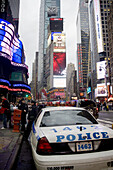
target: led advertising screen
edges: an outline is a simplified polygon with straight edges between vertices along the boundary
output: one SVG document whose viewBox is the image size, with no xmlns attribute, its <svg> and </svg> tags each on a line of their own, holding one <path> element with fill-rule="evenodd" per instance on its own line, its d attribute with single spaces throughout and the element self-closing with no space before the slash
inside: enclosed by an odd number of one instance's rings
<svg viewBox="0 0 113 170">
<path fill-rule="evenodd" d="M 50 18 L 50 31 L 63 31 L 63 18 Z"/>
<path fill-rule="evenodd" d="M 14 36 L 13 42 L 12 45 L 12 50 L 13 54 L 12 57 L 12 61 L 18 63 L 22 63 L 22 42 Z"/>
<path fill-rule="evenodd" d="M 102 62 L 97 62 L 97 79 L 104 79 L 105 78 L 105 74 L 106 70 L 105 65 L 106 61 L 100 61 Z"/>
<path fill-rule="evenodd" d="M 14 29 L 13 25 L 6 21 L 2 19 L 0 19 L 0 52 L 2 52 L 10 56 L 12 61 L 18 63 L 22 63 L 22 42 L 18 39 L 17 38 L 14 34 Z"/>
<path fill-rule="evenodd" d="M 58 33 L 61 34 L 61 32 L 51 32 L 51 39 L 53 42 L 53 35 Z"/>
<path fill-rule="evenodd" d="M 53 87 L 58 88 L 65 88 L 66 86 L 66 75 L 65 77 L 61 76 L 54 76 L 53 79 Z"/>
<path fill-rule="evenodd" d="M 66 53 L 53 53 L 53 75 L 63 75 L 63 71 L 65 70 L 66 66 Z"/>
<path fill-rule="evenodd" d="M 54 52 L 66 52 L 66 38 L 65 34 L 59 33 L 57 33 L 53 35 L 53 40 L 54 48 Z"/>
</svg>

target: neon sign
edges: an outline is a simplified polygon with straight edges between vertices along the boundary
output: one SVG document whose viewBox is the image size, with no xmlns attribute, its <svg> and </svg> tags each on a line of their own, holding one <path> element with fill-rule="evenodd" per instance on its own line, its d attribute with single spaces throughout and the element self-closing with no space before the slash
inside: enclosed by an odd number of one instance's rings
<svg viewBox="0 0 113 170">
<path fill-rule="evenodd" d="M 30 89 L 31 91 L 31 89 L 28 85 L 20 84 L 13 84 L 14 87 L 25 87 Z"/>
<path fill-rule="evenodd" d="M 0 79 L 0 82 L 3 82 L 9 84 L 10 87 L 11 85 L 8 80 Z"/>
<path fill-rule="evenodd" d="M 4 88 L 10 91 L 16 91 L 14 92 L 18 91 L 22 92 L 20 91 L 24 92 L 31 93 L 29 90 L 23 89 L 19 89 L 9 88 L 9 87 L 4 85 L 0 85 L 0 88 Z"/>
</svg>

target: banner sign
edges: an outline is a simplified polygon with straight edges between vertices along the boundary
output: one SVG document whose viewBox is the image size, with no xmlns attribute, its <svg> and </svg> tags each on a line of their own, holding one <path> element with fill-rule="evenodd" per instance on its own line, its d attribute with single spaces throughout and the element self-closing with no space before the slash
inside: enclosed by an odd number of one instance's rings
<svg viewBox="0 0 113 170">
<path fill-rule="evenodd" d="M 104 51 L 103 44 L 103 39 L 102 34 L 103 36 L 102 31 L 101 18 L 100 14 L 101 16 L 100 11 L 100 1 L 98 0 L 94 0 L 94 6 L 95 20 L 96 27 L 97 41 L 98 49 L 98 53 L 100 53 Z"/>
</svg>

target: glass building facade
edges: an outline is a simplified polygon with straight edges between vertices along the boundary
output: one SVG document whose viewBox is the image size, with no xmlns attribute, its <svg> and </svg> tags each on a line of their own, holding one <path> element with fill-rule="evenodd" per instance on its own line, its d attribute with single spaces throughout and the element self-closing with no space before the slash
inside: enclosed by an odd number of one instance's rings
<svg viewBox="0 0 113 170">
<path fill-rule="evenodd" d="M 89 54 L 90 51 L 89 46 L 90 48 L 89 43 L 89 25 L 88 8 L 88 2 L 87 4 L 84 0 L 80 0 L 79 3 L 79 8 L 78 12 L 76 25 L 77 27 L 77 52 L 78 68 L 78 77 L 79 87 L 86 88 L 87 86 L 87 80 L 88 68 L 91 68 L 89 67 L 88 66 L 88 61 L 90 61 L 88 57 L 90 57 Z"/>
<path fill-rule="evenodd" d="M 45 78 L 45 66 L 46 54 L 47 44 L 48 34 L 49 18 L 59 18 L 60 16 L 60 0 L 41 0 L 40 12 L 40 16 L 39 31 L 39 49 L 38 66 L 38 77 L 39 85 L 40 87 L 44 87 L 46 85 Z"/>
<path fill-rule="evenodd" d="M 108 62 L 109 56 L 109 48 L 108 31 L 108 23 L 107 18 L 110 12 L 110 7 L 113 0 L 89 0 L 89 15 L 90 29 L 90 33 L 91 51 L 91 59 L 92 77 L 92 84 L 93 94 L 93 98 L 95 98 L 95 94 L 94 89 L 96 89 L 98 83 L 104 83 L 104 79 L 100 81 L 101 80 L 97 80 L 97 70 L 96 66 L 97 62 L 107 60 Z M 97 27 L 98 25 L 98 29 Z"/>
</svg>

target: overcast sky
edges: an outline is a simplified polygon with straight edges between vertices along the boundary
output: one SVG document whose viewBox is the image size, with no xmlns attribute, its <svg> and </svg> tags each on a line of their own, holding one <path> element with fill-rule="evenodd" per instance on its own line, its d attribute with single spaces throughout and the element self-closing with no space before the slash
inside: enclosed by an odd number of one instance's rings
<svg viewBox="0 0 113 170">
<path fill-rule="evenodd" d="M 39 15 L 40 1 L 42 0 L 23 0 L 21 1 L 20 2 L 20 12 L 19 31 L 20 39 L 23 43 L 25 52 L 26 60 L 26 64 L 28 65 L 29 69 L 28 68 L 29 76 L 29 81 L 27 82 L 30 82 L 32 78 L 32 64 L 34 61 L 35 56 L 35 52 L 39 50 L 38 45 L 39 38 L 38 40 L 39 34 Z M 66 35 L 66 47 L 67 63 L 74 63 L 76 69 L 76 57 L 75 59 L 76 53 L 76 26 L 75 28 L 76 22 L 76 16 L 78 9 L 78 4 L 79 0 L 61 0 L 61 17 L 64 18 L 64 32 Z"/>
</svg>

